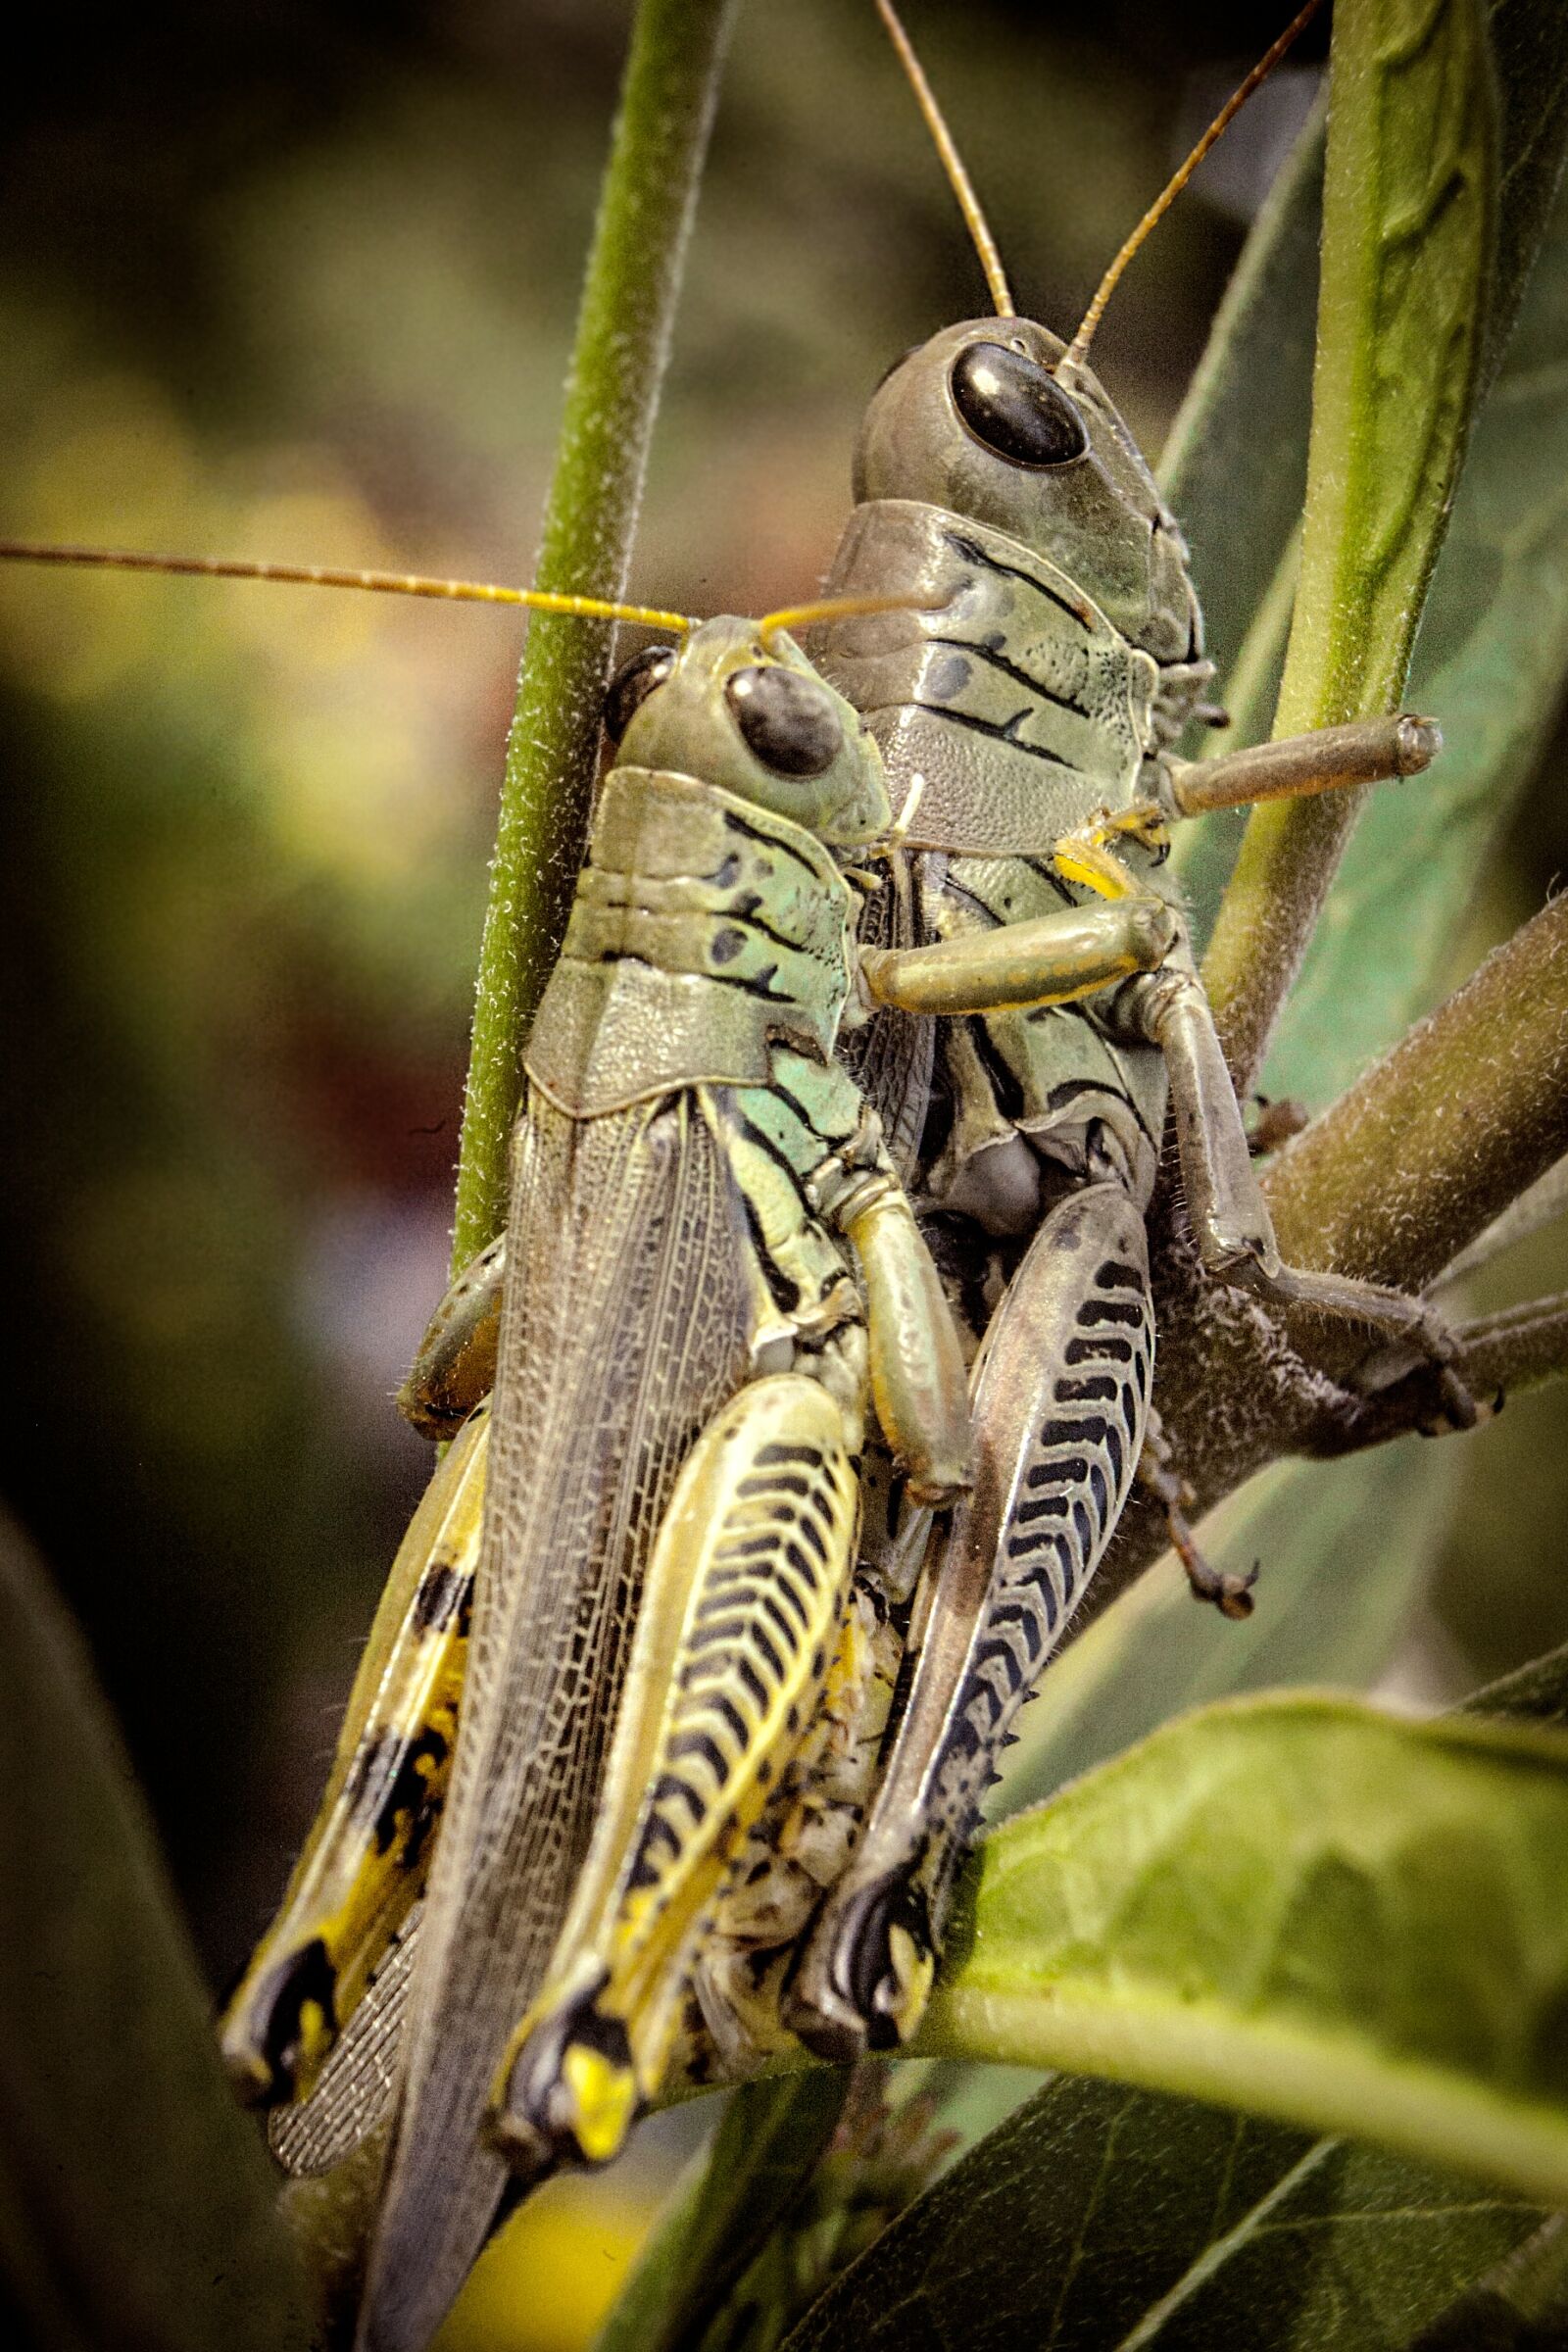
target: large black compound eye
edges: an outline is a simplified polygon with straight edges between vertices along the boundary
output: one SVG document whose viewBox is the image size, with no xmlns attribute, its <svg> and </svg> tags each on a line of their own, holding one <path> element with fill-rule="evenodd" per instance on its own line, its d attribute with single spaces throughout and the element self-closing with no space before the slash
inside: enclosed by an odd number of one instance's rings
<svg viewBox="0 0 1568 2352">
<path fill-rule="evenodd" d="M 646 648 L 622 664 L 611 679 L 606 696 L 601 719 L 611 745 L 618 744 L 637 710 L 650 694 L 670 676 L 677 659 L 674 648 L 657 645 Z"/>
<path fill-rule="evenodd" d="M 954 363 L 950 380 L 955 403 L 965 427 L 982 445 L 1015 466 L 1036 470 L 1065 466 L 1082 457 L 1088 448 L 1088 433 L 1073 402 L 1042 365 L 1025 355 L 992 342 L 969 344 Z"/>
<path fill-rule="evenodd" d="M 732 672 L 725 684 L 726 700 L 747 746 L 763 765 L 782 776 L 808 778 L 826 773 L 843 749 L 844 735 L 839 713 L 827 690 L 813 679 L 783 665 L 746 667 Z"/>
</svg>

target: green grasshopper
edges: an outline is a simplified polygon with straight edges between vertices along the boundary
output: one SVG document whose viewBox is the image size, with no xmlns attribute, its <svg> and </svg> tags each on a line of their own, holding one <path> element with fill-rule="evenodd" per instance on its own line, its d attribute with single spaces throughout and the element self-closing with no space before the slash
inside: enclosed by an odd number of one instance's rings
<svg viewBox="0 0 1568 2352">
<path fill-rule="evenodd" d="M 924 2006 L 956 1871 L 1011 1725 L 1102 1558 L 1140 1464 L 1164 1502 L 1196 1591 L 1235 1615 L 1250 1606 L 1245 1581 L 1213 1577 L 1194 1547 L 1150 1405 L 1154 1332 L 1144 1212 L 1153 1188 L 1168 1100 L 1193 1235 L 1204 1271 L 1227 1284 L 1402 1334 L 1442 1363 L 1450 1346 L 1441 1318 L 1421 1299 L 1282 1263 L 1186 928 L 1179 916 L 1160 968 L 1072 1004 L 940 1022 L 946 1132 L 932 1136 L 930 1047 L 902 1031 L 861 1047 L 881 1115 L 971 1270 L 991 1251 L 1011 1270 L 975 1369 L 976 1485 L 935 1536 L 926 1626 L 865 1833 L 828 1898 L 788 1995 L 788 2023 L 818 2051 L 838 2059 L 908 2038 Z M 880 935 L 969 946 L 1101 892 L 1085 922 L 1112 918 L 1116 870 L 1152 889 L 1173 821 L 1216 808 L 1417 772 L 1441 746 L 1436 727 L 1411 715 L 1338 728 L 1193 766 L 1172 753 L 1212 675 L 1180 532 L 1123 420 L 1085 362 L 1091 336 L 1120 270 L 1213 139 L 1312 13 L 1307 6 L 1248 79 L 1114 263 L 1071 345 L 1019 316 L 972 191 L 890 0 L 876 0 L 934 132 L 987 271 L 998 316 L 950 327 L 899 363 L 872 398 L 856 453 L 854 509 L 827 585 L 835 593 L 904 593 L 904 609 L 830 623 L 818 659 L 877 736 L 915 868 L 912 888 L 873 912 Z M 1474 1411 L 1451 1381 L 1447 1409 L 1461 1423 Z"/>
<path fill-rule="evenodd" d="M 494 1408 L 466 1422 L 401 1551 L 357 1687 L 324 1808 L 279 1917 L 229 2008 L 223 2040 L 235 2077 L 264 2103 L 309 2091 L 327 2063 L 335 2029 L 373 1983 L 354 2065 L 336 2074 L 328 2132 L 368 2121 L 360 2062 L 406 1994 L 386 2199 L 372 2262 L 366 2342 L 422 2342 L 488 2234 L 514 2177 L 609 2157 L 665 2078 L 688 2021 L 689 1987 L 749 1835 L 789 1851 L 808 1778 L 866 1680 L 871 1646 L 851 1600 L 867 1399 L 918 1505 L 948 1503 L 967 1485 L 967 1414 L 961 1345 L 874 1115 L 834 1052 L 841 1020 L 884 1006 L 960 1011 L 1052 1002 L 1158 965 L 1173 920 L 1153 892 L 1128 890 L 1106 923 L 1070 909 L 978 942 L 873 952 L 855 943 L 864 857 L 889 835 L 891 815 L 874 740 L 773 625 L 722 620 L 637 659 L 613 689 L 609 729 L 615 746 L 564 950 L 530 1035 L 507 1236 L 440 1312 L 416 1381 L 426 1421 L 443 1427 L 494 1381 Z"/>
</svg>

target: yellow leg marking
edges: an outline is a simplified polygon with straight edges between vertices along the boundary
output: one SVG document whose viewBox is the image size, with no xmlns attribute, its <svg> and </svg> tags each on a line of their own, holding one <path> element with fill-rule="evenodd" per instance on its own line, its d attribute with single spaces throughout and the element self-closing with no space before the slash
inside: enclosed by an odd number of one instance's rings
<svg viewBox="0 0 1568 2352">
<path fill-rule="evenodd" d="M 1052 852 L 1050 860 L 1063 878 L 1089 889 L 1108 902 L 1152 895 L 1104 843 L 1105 825 L 1096 825 L 1058 840 Z"/>
<path fill-rule="evenodd" d="M 536 2163 L 543 2151 L 598 2162 L 613 2151 L 638 2105 L 658 2090 L 679 2024 L 685 1978 L 725 1871 L 791 1757 L 807 1738 L 837 1643 L 858 1522 L 858 1485 L 840 1407 L 822 1385 L 792 1372 L 752 1383 L 710 1425 L 684 1469 L 650 1565 L 626 1691 L 616 1723 L 602 1820 L 546 1986 L 510 2045 L 497 2084 L 496 2135 L 516 2157 Z"/>
<path fill-rule="evenodd" d="M 477 1556 L 489 1415 L 472 1416 L 433 1479 L 399 1550 L 351 1697 L 323 1802 L 275 1920 L 258 1948 L 221 2023 L 221 2044 L 230 2073 L 243 2095 L 265 2105 L 307 2097 L 333 2044 L 420 1892 L 449 1776 L 466 1657 L 472 1579 Z"/>
<path fill-rule="evenodd" d="M 588 2163 L 606 2163 L 618 2151 L 634 2118 L 637 2095 L 636 2078 L 629 2067 L 617 2066 L 602 2053 L 577 2043 L 567 2048 L 563 2063 L 563 2079 L 572 2103 L 577 2140 Z"/>
</svg>

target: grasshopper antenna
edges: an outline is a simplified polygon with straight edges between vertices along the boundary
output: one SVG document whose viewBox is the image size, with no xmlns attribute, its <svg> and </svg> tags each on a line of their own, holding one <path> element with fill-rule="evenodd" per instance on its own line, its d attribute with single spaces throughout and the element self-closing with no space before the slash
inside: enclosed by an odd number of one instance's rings
<svg viewBox="0 0 1568 2352">
<path fill-rule="evenodd" d="M 575 617 L 623 620 L 680 634 L 699 624 L 690 615 L 588 597 L 380 570 L 307 566 L 220 558 L 176 556 L 95 547 L 0 540 L 0 561 L 123 569 L 210 577 L 268 581 L 518 607 Z"/>
<path fill-rule="evenodd" d="M 1081 368 L 1105 308 L 1126 268 L 1242 107 L 1273 70 L 1316 13 L 1321 0 L 1308 1 L 1237 88 L 1120 248 L 1101 281 L 1056 373 Z"/>
<path fill-rule="evenodd" d="M 928 611 L 939 609 L 909 593 L 836 596 L 779 610 L 762 617 L 758 624 L 759 635 L 766 647 L 777 633 L 801 631 L 820 622 L 894 612 Z"/>
<path fill-rule="evenodd" d="M 913 92 L 951 184 L 985 275 L 997 316 L 1007 318 L 1017 314 L 1000 253 L 957 148 L 906 32 L 890 0 L 875 0 L 876 7 Z"/>
<path fill-rule="evenodd" d="M 701 625 L 699 618 L 679 612 L 576 595 L 382 570 L 296 565 L 250 560 L 183 556 L 77 545 L 0 540 L 0 560 L 78 567 L 116 568 L 169 574 L 311 585 L 514 607 L 590 619 L 615 619 L 681 635 Z M 907 593 L 831 597 L 777 610 L 757 624 L 764 645 L 780 632 L 804 629 L 820 621 L 931 608 Z"/>
</svg>

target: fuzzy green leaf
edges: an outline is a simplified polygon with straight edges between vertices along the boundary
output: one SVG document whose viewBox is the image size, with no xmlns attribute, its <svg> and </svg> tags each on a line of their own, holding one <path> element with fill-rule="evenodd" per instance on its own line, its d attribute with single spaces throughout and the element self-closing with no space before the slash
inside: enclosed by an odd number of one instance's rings
<svg viewBox="0 0 1568 2352">
<path fill-rule="evenodd" d="M 1303 130 L 1255 221 L 1161 456 L 1160 482 L 1190 543 L 1192 575 L 1203 610 L 1206 645 L 1227 699 L 1238 657 L 1280 561 L 1298 528 L 1305 486 L 1314 343 L 1323 167 L 1323 125 L 1319 116 Z"/>
<path fill-rule="evenodd" d="M 1290 1696 L 1230 1702 L 1188 1717 L 986 1838 L 968 1874 L 966 1907 L 950 1939 L 950 1969 L 921 2040 L 925 2051 L 1104 2073 L 1144 2086 L 1219 2100 L 1313 2129 L 1351 2132 L 1555 2205 L 1568 2197 L 1568 1743 L 1557 1732 L 1459 1722 L 1411 1725 L 1345 1698 Z"/>
<path fill-rule="evenodd" d="M 1507 351 L 1503 379 L 1480 416 L 1417 645 L 1407 700 L 1442 718 L 1448 744 L 1441 766 L 1417 788 L 1374 793 L 1309 955 L 1303 989 L 1285 1013 L 1266 1083 L 1326 1098 L 1440 992 L 1453 911 L 1527 776 L 1538 730 L 1559 692 L 1563 668 L 1558 517 L 1568 411 L 1551 378 L 1562 363 L 1565 213 L 1552 214 L 1568 131 L 1568 15 L 1551 0 L 1498 0 L 1487 20 L 1500 104 L 1497 255 L 1482 361 L 1483 381 L 1493 382 Z M 1299 551 L 1292 545 L 1304 480 L 1321 181 L 1321 136 L 1308 131 L 1257 221 L 1164 455 L 1161 478 L 1193 543 L 1194 567 L 1232 729 L 1194 748 L 1217 752 L 1267 734 L 1283 663 Z M 1206 938 L 1247 819 L 1229 810 L 1181 831 L 1176 854 L 1200 940 Z"/>
<path fill-rule="evenodd" d="M 1526 2202 L 1422 2177 L 1385 2156 L 1120 2085 L 1057 2077 L 900 2218 L 824 2297 L 789 2339 L 785 2352 L 1127 2352 L 1153 2343 L 1163 2352 L 1391 2352 L 1534 2228 L 1538 2216 Z"/>
<path fill-rule="evenodd" d="M 1058 2078 L 1006 2121 L 894 2225 L 813 2310 L 786 2352 L 864 2340 L 863 2352 L 940 2342 L 946 2352 L 977 2352 L 1018 2340 L 1086 2352 L 1158 2345 L 1162 2352 L 1207 2352 L 1212 2344 L 1343 2352 L 1440 2351 L 1515 2338 L 1479 2332 L 1484 2322 L 1529 2308 L 1556 2291 L 1560 2251 L 1527 2197 L 1482 2193 L 1375 2151 L 1112 2083 Z M 1568 1650 L 1556 1652 L 1476 1694 L 1468 1712 L 1560 1725 L 1568 1716 Z"/>
<path fill-rule="evenodd" d="M 303 2283 L 273 2202 L 271 2172 L 253 2127 L 236 2108 L 219 2064 L 207 1997 L 161 1868 L 148 1823 L 75 1635 L 12 1529 L 0 1527 L 0 1736 L 8 1754 L 0 1846 L 0 2292 L 39 2352 L 287 2352 L 309 2339 Z"/>
</svg>

